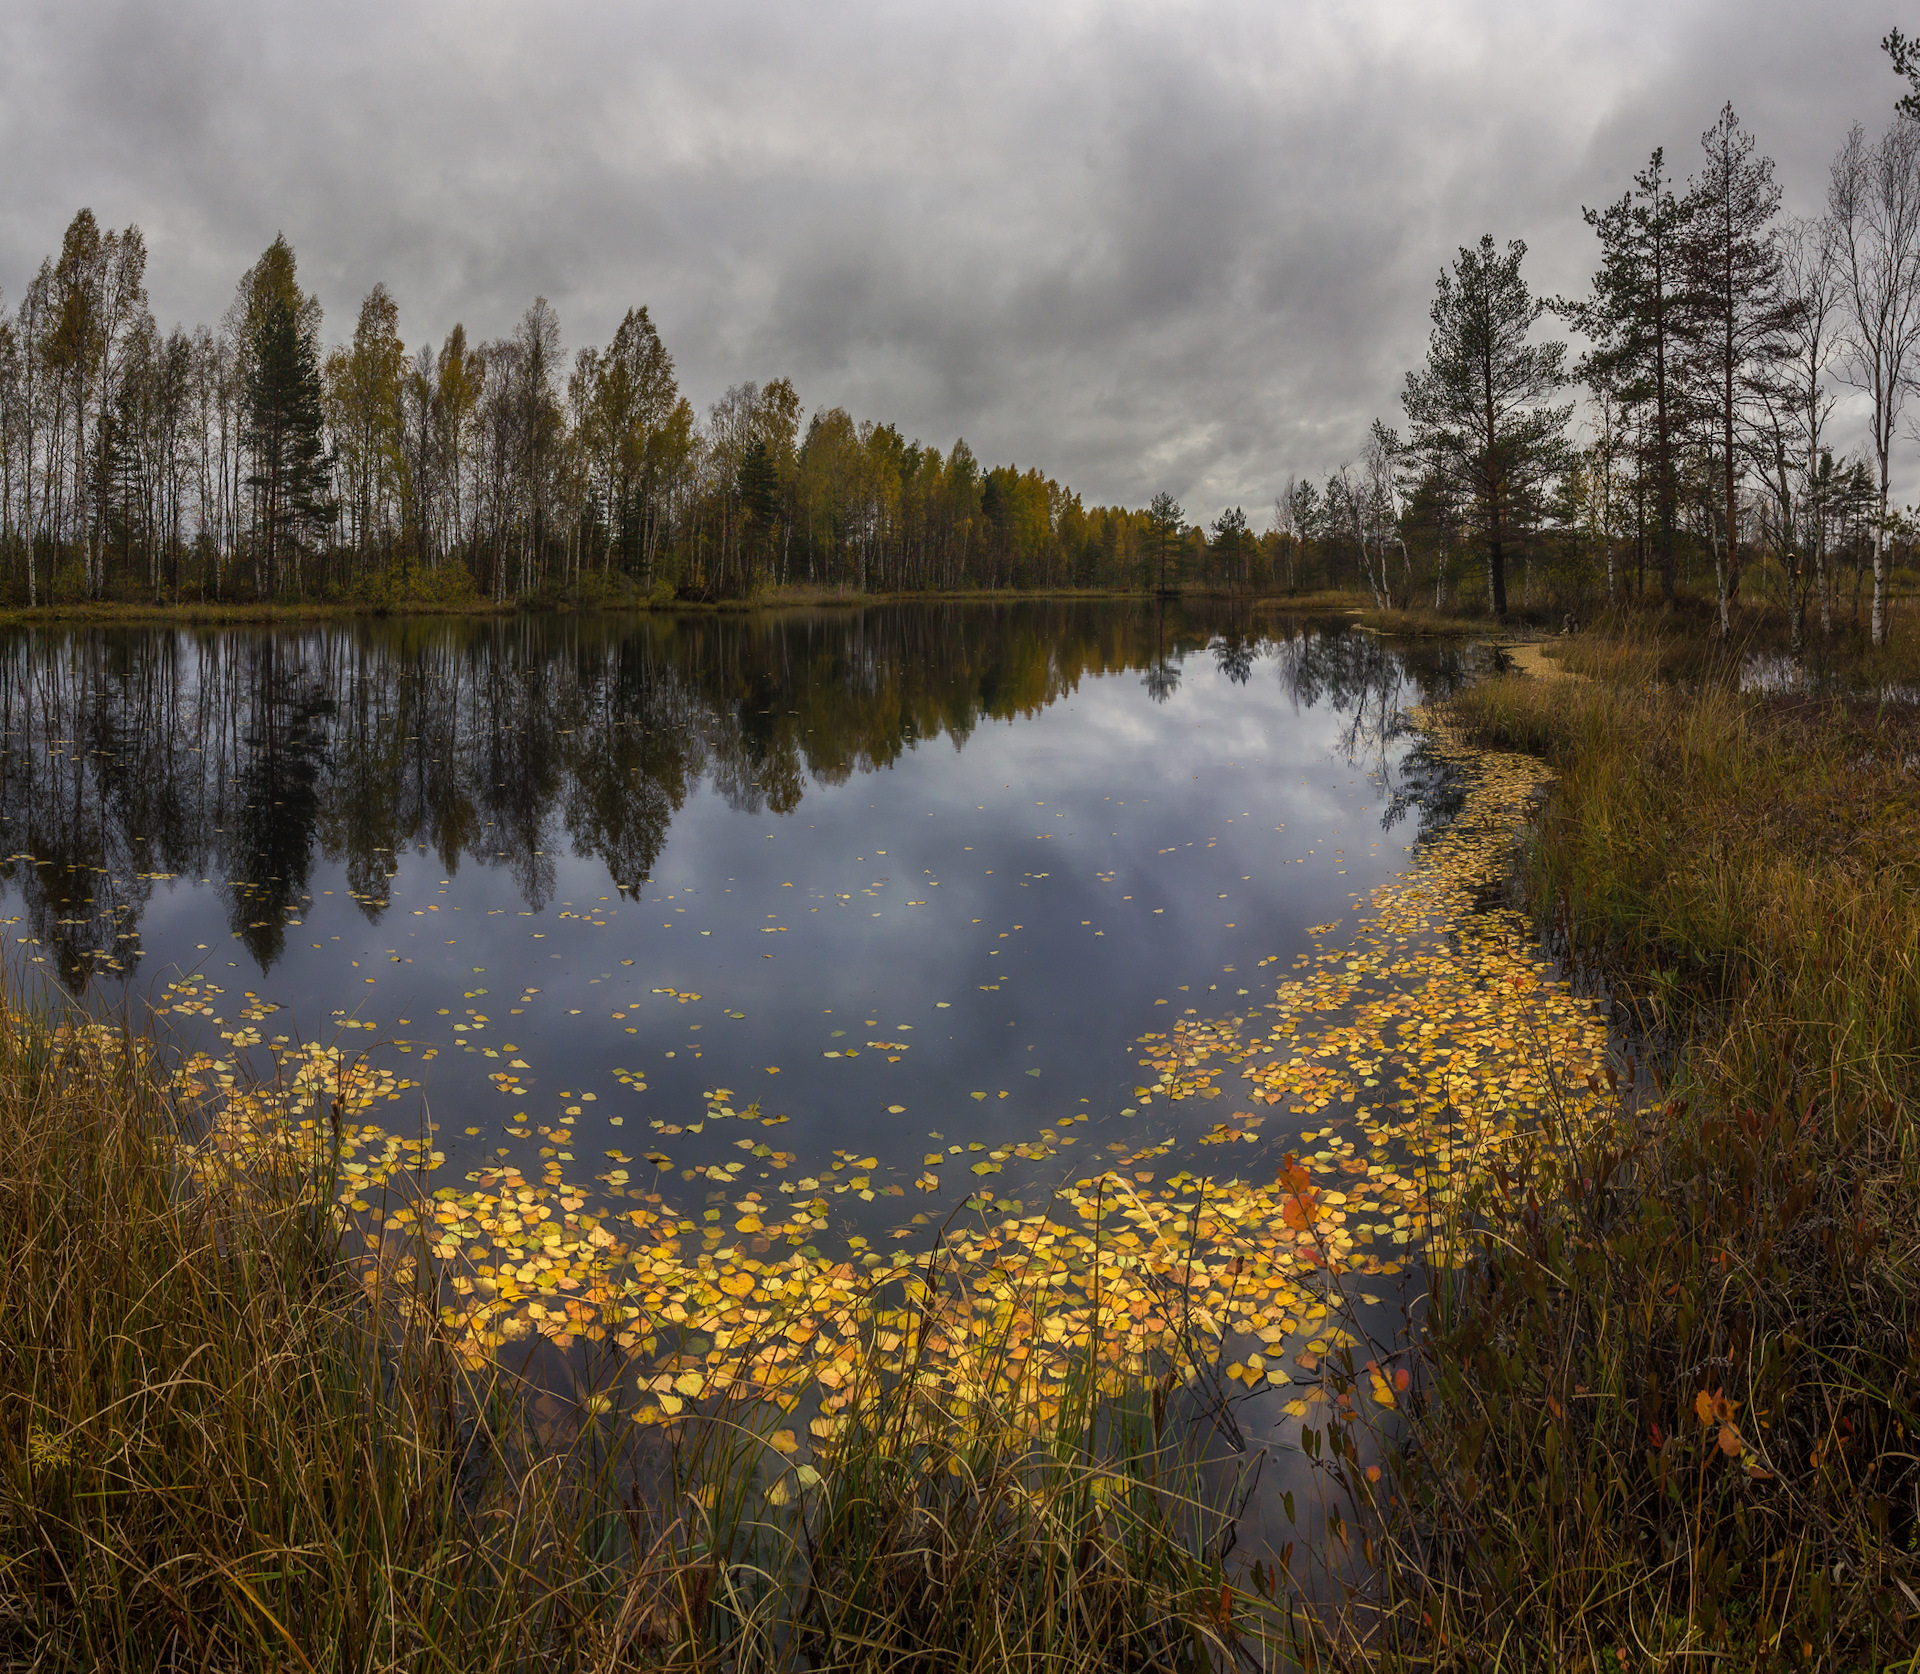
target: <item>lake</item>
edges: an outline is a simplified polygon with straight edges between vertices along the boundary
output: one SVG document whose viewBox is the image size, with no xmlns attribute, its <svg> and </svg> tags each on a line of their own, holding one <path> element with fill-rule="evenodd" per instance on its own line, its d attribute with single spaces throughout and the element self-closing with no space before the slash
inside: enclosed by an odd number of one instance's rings
<svg viewBox="0 0 1920 1674">
<path fill-rule="evenodd" d="M 1123 1378 L 1180 1376 L 1209 1448 L 1208 1478 L 1252 1549 L 1276 1554 L 1323 1515 L 1315 1424 L 1363 1425 L 1368 1459 L 1393 1443 L 1431 1256 L 1489 1166 L 1603 1117 L 1615 1066 L 1603 1007 L 1573 993 L 1505 894 L 1513 837 L 1537 799 L 1540 764 L 1482 750 L 1408 710 L 1498 660 L 1485 650 L 1242 608 L 1029 601 L 767 614 L 374 621 L 286 630 L 151 628 L 16 631 L 0 644 L 0 900 L 11 977 L 157 1036 L 208 1122 L 187 1161 L 203 1180 L 289 1154 L 321 1163 L 367 1282 L 426 1279 L 445 1341 L 477 1372 L 503 1361 L 587 1435 L 609 1411 L 657 1439 L 744 1399 L 795 1416 L 768 1497 L 802 1484 L 876 1377 L 907 1376 L 961 1427 L 987 1408 L 1050 1426 L 1084 1355 Z"/>
<path fill-rule="evenodd" d="M 1031 602 L 736 616 L 385 621 L 284 630 L 84 629 L 16 632 L 0 651 L 0 913 L 18 963 L 103 1013 L 154 1006 L 184 1052 L 222 1025 L 256 1071 L 277 1046 L 320 1040 L 372 1047 L 419 1089 L 384 1111 L 396 1132 L 427 1122 L 451 1169 L 509 1165 L 532 1177 L 659 1174 L 671 1197 L 701 1206 L 761 1181 L 835 1185 L 823 1238 L 871 1240 L 981 1184 L 966 1167 L 933 1167 L 1047 1133 L 1063 1145 L 1187 1141 L 1197 1117 L 1139 1093 L 1138 1037 L 1184 1018 L 1257 1007 L 1322 926 L 1405 866 L 1414 835 L 1403 778 L 1403 707 L 1463 676 L 1459 649 L 1395 647 L 1359 630 L 1223 609 Z M 704 1117 L 715 1093 L 762 1116 L 760 1157 Z"/>
</svg>

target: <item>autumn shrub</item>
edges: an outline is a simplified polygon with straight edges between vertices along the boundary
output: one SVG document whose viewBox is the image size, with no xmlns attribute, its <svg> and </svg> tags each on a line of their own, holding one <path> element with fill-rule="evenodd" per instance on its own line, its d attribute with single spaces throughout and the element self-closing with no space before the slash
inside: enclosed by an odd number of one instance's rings
<svg viewBox="0 0 1920 1674">
<path fill-rule="evenodd" d="M 1377 1587 L 1346 1641 L 1355 1659 L 1406 1667 L 1666 1668 L 1699 1658 L 1721 1667 L 1878 1668 L 1920 1650 L 1920 1289 L 1920 1154 L 1915 1125 L 1920 1039 L 1920 822 L 1911 784 L 1913 722 L 1904 714 L 1832 699 L 1785 702 L 1742 694 L 1730 679 L 1659 680 L 1649 666 L 1669 654 L 1646 640 L 1579 645 L 1564 660 L 1584 681 L 1488 680 L 1456 699 L 1455 716 L 1483 742 L 1542 754 L 1556 778 L 1517 864 L 1548 942 L 1614 996 L 1623 1033 L 1618 1127 L 1589 1137 L 1543 1129 L 1536 1151 L 1484 1181 L 1454 1231 L 1464 1258 L 1433 1285 L 1423 1397 L 1386 1489 L 1368 1503 L 1382 1559 Z"/>
<path fill-rule="evenodd" d="M 435 565 L 410 564 L 406 576 L 404 609 L 424 605 L 447 610 L 469 609 L 484 603 L 474 582 L 472 571 L 466 563 L 455 559 L 445 559 Z"/>
<path fill-rule="evenodd" d="M 1436 610 L 1429 602 L 1411 601 L 1402 606 L 1384 611 L 1370 605 L 1360 613 L 1360 624 L 1371 630 L 1396 637 L 1423 637 L 1435 635 L 1450 637 L 1468 636 L 1485 637 L 1491 624 L 1485 610 Z"/>
</svg>

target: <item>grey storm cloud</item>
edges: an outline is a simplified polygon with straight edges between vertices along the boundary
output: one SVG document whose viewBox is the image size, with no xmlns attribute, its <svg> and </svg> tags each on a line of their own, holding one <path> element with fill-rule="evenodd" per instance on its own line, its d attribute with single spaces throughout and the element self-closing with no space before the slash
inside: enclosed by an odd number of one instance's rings
<svg viewBox="0 0 1920 1674">
<path fill-rule="evenodd" d="M 791 375 L 809 406 L 842 405 L 945 447 L 960 434 L 988 461 L 1039 465 L 1096 501 L 1136 504 L 1169 487 L 1199 516 L 1233 502 L 1263 509 L 1289 473 L 1320 474 L 1354 454 L 1373 415 L 1398 423 L 1399 382 L 1423 352 L 1433 278 L 1457 247 L 1484 232 L 1528 241 L 1532 281 L 1549 294 L 1583 287 L 1593 251 L 1579 208 L 1618 196 L 1656 143 L 1685 175 L 1700 133 L 1729 98 L 1779 167 L 1790 210 L 1817 210 L 1827 164 L 1852 121 L 1883 126 L 1900 89 L 1876 45 L 1891 15 L 1859 3 L 1475 4 L 876 4 L 527 5 L 15 3 L 0 71 L 0 278 L 11 301 L 79 205 L 147 233 L 152 303 L 163 324 L 218 320 L 242 271 L 284 230 L 340 338 L 367 288 L 383 280 L 401 303 L 403 336 L 435 340 L 458 319 L 480 337 L 504 334 L 536 293 L 556 304 L 569 346 L 604 341 L 627 306 L 647 302 L 697 404 L 741 380 Z"/>
</svg>

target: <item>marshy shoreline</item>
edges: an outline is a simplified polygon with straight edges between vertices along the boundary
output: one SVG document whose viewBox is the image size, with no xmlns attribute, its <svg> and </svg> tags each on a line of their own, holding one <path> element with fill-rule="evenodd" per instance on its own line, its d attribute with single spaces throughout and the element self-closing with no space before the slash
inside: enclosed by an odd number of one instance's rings
<svg viewBox="0 0 1920 1674">
<path fill-rule="evenodd" d="M 1920 1490 L 1909 1442 L 1920 1362 L 1920 1304 L 1912 1281 L 1920 1207 L 1914 1096 L 1920 1053 L 1920 834 L 1911 809 L 1912 709 L 1862 697 L 1898 674 L 1886 653 L 1838 657 L 1826 673 L 1829 696 L 1773 697 L 1741 690 L 1745 657 L 1652 617 L 1616 622 L 1553 648 L 1566 679 L 1496 677 L 1461 693 L 1452 716 L 1473 740 L 1542 757 L 1555 785 L 1517 858 L 1527 902 L 1549 945 L 1603 973 L 1633 1038 L 1657 1044 L 1659 1096 L 1610 1131 L 1538 1160 L 1532 1175 L 1492 1181 L 1471 1266 L 1435 1294 L 1428 1390 L 1400 1489 L 1411 1506 L 1403 1538 L 1383 1540 L 1387 1570 L 1420 1605 L 1421 1642 L 1397 1659 L 1409 1666 L 1654 1667 L 1699 1654 L 1733 1667 L 1876 1667 L 1912 1653 L 1920 1636 L 1915 1541 Z"/>
<path fill-rule="evenodd" d="M 1426 1321 L 1412 1343 L 1338 1348 L 1327 1360 L 1328 1412 L 1302 1439 L 1346 1499 L 1287 1569 L 1231 1550 L 1235 1486 L 1202 1469 L 1208 1411 L 1179 1392 L 1222 1388 L 1222 1362 L 1191 1334 L 1124 1379 L 1070 1355 L 1054 1425 L 1039 1439 L 1004 1406 L 931 1407 L 898 1343 L 862 1362 L 860 1392 L 812 1465 L 787 1413 L 745 1395 L 694 1425 L 635 1425 L 612 1376 L 555 1393 L 501 1358 L 476 1365 L 447 1334 L 430 1255 L 369 1265 L 342 1247 L 332 1149 L 183 1184 L 182 1150 L 208 1138 L 135 1038 L 10 1006 L 0 1038 L 0 1180 L 11 1282 L 0 1305 L 0 1660 L 48 1666 L 523 1667 L 1290 1667 L 1637 1667 L 1708 1653 L 1728 1667 L 1874 1667 L 1920 1643 L 1920 1477 L 1908 1456 L 1920 1328 L 1912 1277 L 1920 1204 L 1911 1089 L 1920 1036 L 1920 919 L 1906 715 L 1846 701 L 1760 697 L 1682 631 L 1623 620 L 1554 644 L 1550 658 L 1579 680 L 1493 675 L 1451 699 L 1445 724 L 1471 745 L 1540 759 L 1554 786 L 1516 854 L 1529 914 L 1554 949 L 1600 966 L 1637 1037 L 1660 1042 L 1660 1096 L 1603 1125 L 1569 1124 L 1502 1158 L 1436 1229 L 1466 1258 L 1431 1270 Z M 1365 1398 L 1389 1347 L 1407 1369 L 1389 1446 Z"/>
<path fill-rule="evenodd" d="M 367 620 L 420 618 L 492 620 L 530 614 L 602 613 L 617 616 L 728 615 L 782 610 L 874 608 L 879 606 L 1045 602 L 1155 602 L 1156 594 L 1144 588 L 983 587 L 951 590 L 865 591 L 846 586 L 789 585 L 765 587 L 745 597 L 657 597 L 633 590 L 538 594 L 496 602 L 470 593 L 450 597 L 364 592 L 358 596 L 269 602 L 213 599 L 86 601 L 0 606 L 0 626 L 25 628 L 122 625 L 299 626 Z M 1257 595 L 1257 602 L 1289 608 L 1346 608 L 1361 596 L 1335 593 L 1296 601 L 1285 596 Z M 1173 602 L 1238 597 L 1192 586 L 1172 595 Z"/>
</svg>

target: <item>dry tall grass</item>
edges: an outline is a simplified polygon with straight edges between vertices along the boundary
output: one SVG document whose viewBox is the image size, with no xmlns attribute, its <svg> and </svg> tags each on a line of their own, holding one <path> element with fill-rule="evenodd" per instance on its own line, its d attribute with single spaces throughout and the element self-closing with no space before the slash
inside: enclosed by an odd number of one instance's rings
<svg viewBox="0 0 1920 1674">
<path fill-rule="evenodd" d="M 1670 646 L 1613 640 L 1568 648 L 1583 681 L 1488 680 L 1457 700 L 1458 716 L 1486 742 L 1543 754 L 1558 780 L 1520 859 L 1544 931 L 1614 989 L 1658 1084 L 1608 1136 L 1561 1146 L 1550 1131 L 1530 1163 L 1488 1182 L 1460 1238 L 1475 1258 L 1434 1289 L 1424 1399 L 1369 1526 L 1382 1558 L 1377 1592 L 1352 1620 L 1356 1661 L 1420 1668 L 1879 1668 L 1920 1651 L 1920 1155 L 1915 1120 L 1920 1084 L 1920 818 L 1912 785 L 1913 722 L 1846 702 L 1763 702 L 1722 681 L 1674 682 Z"/>
<path fill-rule="evenodd" d="M 0 1604 L 0 1666 L 53 1670 L 973 1669 L 1213 1668 L 1266 1663 L 1282 1625 L 1277 1611 L 1232 1594 L 1223 1556 L 1230 1519 L 1199 1493 L 1190 1430 L 1168 1417 L 1180 1371 L 1113 1390 L 1080 1375 L 1059 1426 L 1043 1438 L 986 1409 L 958 1421 L 884 1357 L 872 1355 L 852 1423 L 798 1472 L 777 1411 L 712 1405 L 670 1433 L 634 1425 L 615 1361 L 577 1365 L 575 1387 L 525 1388 L 506 1370 L 471 1377 L 443 1341 L 430 1294 L 398 1281 L 372 1292 L 354 1278 L 327 1213 L 332 1183 L 270 1174 L 190 1187 L 176 1147 L 183 1135 L 139 1040 L 37 1019 L 0 1009 Z"/>
</svg>

